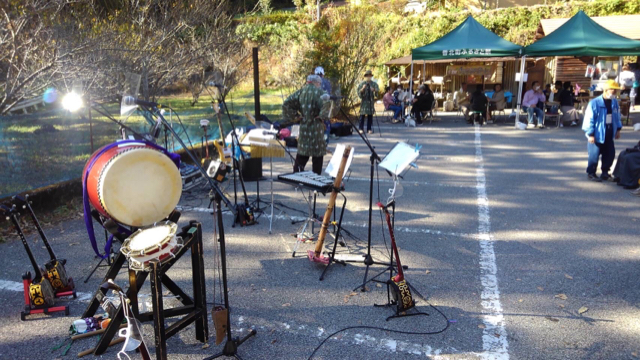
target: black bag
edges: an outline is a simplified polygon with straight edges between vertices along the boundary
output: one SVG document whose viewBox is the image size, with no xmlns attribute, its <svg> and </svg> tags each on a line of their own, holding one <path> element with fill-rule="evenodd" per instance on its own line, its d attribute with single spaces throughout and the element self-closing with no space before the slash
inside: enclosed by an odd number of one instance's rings
<svg viewBox="0 0 640 360">
<path fill-rule="evenodd" d="M 334 123 L 332 124 L 330 129 L 330 133 L 340 137 L 344 136 L 348 136 L 352 135 L 352 128 L 349 124 L 339 123 Z"/>
<path fill-rule="evenodd" d="M 297 146 L 298 142 L 296 137 L 290 137 L 292 136 L 284 138 L 284 139 L 286 146 L 289 147 L 297 148 Z"/>
</svg>

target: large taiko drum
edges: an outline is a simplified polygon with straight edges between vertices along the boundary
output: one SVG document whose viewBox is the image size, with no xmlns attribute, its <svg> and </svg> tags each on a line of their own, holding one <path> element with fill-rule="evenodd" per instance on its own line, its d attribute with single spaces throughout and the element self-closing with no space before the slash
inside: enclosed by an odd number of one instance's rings
<svg viewBox="0 0 640 360">
<path fill-rule="evenodd" d="M 136 227 L 144 227 L 164 219 L 173 211 L 180 199 L 182 190 L 182 179 L 178 168 L 171 158 L 161 151 L 143 142 L 125 142 L 118 145 L 113 144 L 105 146 L 94 153 L 85 166 L 83 173 L 83 184 L 86 176 L 86 187 L 89 203 L 103 215 L 121 224 Z"/>
</svg>

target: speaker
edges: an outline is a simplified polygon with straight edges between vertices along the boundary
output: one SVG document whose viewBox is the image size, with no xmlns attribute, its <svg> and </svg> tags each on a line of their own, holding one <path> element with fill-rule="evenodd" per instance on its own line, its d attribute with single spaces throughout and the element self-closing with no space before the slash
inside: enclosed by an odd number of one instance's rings
<svg viewBox="0 0 640 360">
<path fill-rule="evenodd" d="M 262 179 L 262 158 L 246 158 L 240 161 L 240 170 L 244 180 L 247 181 L 256 181 Z"/>
</svg>

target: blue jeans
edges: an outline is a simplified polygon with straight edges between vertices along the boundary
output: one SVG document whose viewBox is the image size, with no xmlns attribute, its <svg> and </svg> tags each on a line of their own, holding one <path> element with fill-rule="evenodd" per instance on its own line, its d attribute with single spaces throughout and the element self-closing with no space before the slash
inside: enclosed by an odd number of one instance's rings
<svg viewBox="0 0 640 360">
<path fill-rule="evenodd" d="M 588 165 L 586 170 L 587 174 L 596 174 L 597 167 L 600 155 L 602 155 L 601 164 L 601 174 L 608 174 L 615 157 L 615 148 L 613 139 L 613 135 L 606 134 L 604 143 L 599 143 L 595 142 L 595 144 L 587 143 L 588 157 Z"/>
<path fill-rule="evenodd" d="M 394 111 L 394 115 L 393 117 L 394 119 L 398 119 L 398 118 L 401 113 L 403 109 L 402 106 L 398 105 L 389 105 L 388 110 L 393 111 Z"/>
<path fill-rule="evenodd" d="M 542 125 L 543 124 L 544 114 L 543 110 L 537 107 L 533 106 L 534 107 L 523 107 L 523 109 L 527 112 L 528 118 L 528 122 L 529 124 L 533 124 L 533 119 L 534 113 L 537 117 L 538 121 L 538 125 Z"/>
</svg>

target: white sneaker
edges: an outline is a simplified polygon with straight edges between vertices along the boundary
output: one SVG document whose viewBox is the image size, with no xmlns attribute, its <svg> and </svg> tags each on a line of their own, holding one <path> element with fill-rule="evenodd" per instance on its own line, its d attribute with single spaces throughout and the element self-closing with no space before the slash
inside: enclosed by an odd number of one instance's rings
<svg viewBox="0 0 640 360">
<path fill-rule="evenodd" d="M 542 129 L 545 127 L 543 124 L 539 124 L 538 123 L 537 128 Z"/>
<path fill-rule="evenodd" d="M 577 126 L 578 124 L 574 121 L 572 121 L 571 126 Z"/>
<path fill-rule="evenodd" d="M 564 127 L 563 123 L 560 123 L 559 126 L 561 128 L 563 128 Z"/>
<path fill-rule="evenodd" d="M 529 129 L 534 129 L 535 127 L 535 125 L 533 124 L 528 124 L 526 128 Z"/>
</svg>

